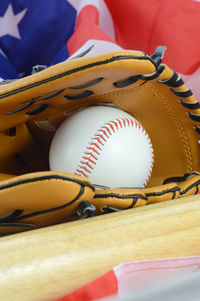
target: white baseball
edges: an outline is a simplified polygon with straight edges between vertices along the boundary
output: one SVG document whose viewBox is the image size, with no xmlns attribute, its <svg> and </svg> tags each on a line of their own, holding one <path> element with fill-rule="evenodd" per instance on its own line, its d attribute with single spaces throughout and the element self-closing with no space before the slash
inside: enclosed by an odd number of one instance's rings
<svg viewBox="0 0 200 301">
<path fill-rule="evenodd" d="M 147 133 L 139 122 L 133 117 L 120 109 L 106 106 L 95 106 L 78 111 L 65 120 L 58 129 L 53 139 L 50 149 L 49 161 L 51 170 L 71 173 L 89 178 L 94 185 L 101 185 L 112 188 L 121 187 L 144 187 L 150 178 L 152 170 L 154 158 L 152 144 Z"/>
</svg>

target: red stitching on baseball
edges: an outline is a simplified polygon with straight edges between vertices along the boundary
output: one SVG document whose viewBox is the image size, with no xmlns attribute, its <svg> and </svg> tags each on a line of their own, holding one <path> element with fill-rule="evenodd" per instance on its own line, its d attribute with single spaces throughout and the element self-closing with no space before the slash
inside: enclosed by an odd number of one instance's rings
<svg viewBox="0 0 200 301">
<path fill-rule="evenodd" d="M 125 118 L 128 124 L 129 127 L 130 123 L 128 118 Z"/>
<path fill-rule="evenodd" d="M 114 126 L 110 123 L 107 123 L 110 127 L 113 132 L 115 132 Z"/>
<path fill-rule="evenodd" d="M 81 170 L 78 170 L 77 168 L 77 173 L 74 174 L 79 175 L 86 177 L 88 176 Z"/>
<path fill-rule="evenodd" d="M 99 132 L 102 132 L 108 139 L 109 137 L 109 136 L 106 131 L 107 130 L 100 129 Z M 106 140 L 105 139 L 105 141 L 106 141 Z"/>
<path fill-rule="evenodd" d="M 89 157 L 84 157 L 83 155 L 83 159 L 88 161 L 92 163 L 92 164 L 96 164 L 96 162 Z M 97 158 L 96 159 L 97 161 Z"/>
<path fill-rule="evenodd" d="M 102 145 L 104 145 L 102 141 L 101 142 L 102 137 L 98 135 L 96 137 L 97 142 L 101 144 Z"/>
<path fill-rule="evenodd" d="M 90 160 L 86 161 L 81 161 L 80 160 L 81 164 L 85 164 L 86 165 L 91 169 L 93 169 L 93 167 L 89 164 Z"/>
<path fill-rule="evenodd" d="M 118 123 L 116 121 L 112 121 L 110 122 L 114 123 L 115 127 L 116 125 L 117 131 L 118 129 Z"/>
<path fill-rule="evenodd" d="M 120 119 L 115 119 L 119 122 L 120 128 L 122 128 L 122 123 Z"/>
<path fill-rule="evenodd" d="M 98 160 L 98 158 L 94 156 L 95 155 L 90 152 L 91 153 L 86 152 L 88 153 L 85 152 L 86 155 L 90 155 L 93 159 Z"/>
<path fill-rule="evenodd" d="M 96 136 L 100 138 L 106 142 L 107 141 L 103 135 L 102 134 L 96 135 Z M 103 145 L 104 145 L 102 142 L 100 143 Z"/>
<path fill-rule="evenodd" d="M 98 142 L 98 139 L 95 138 L 97 137 L 93 138 L 97 140 L 97 142 L 93 143 L 91 143 L 89 144 L 99 149 L 100 150 L 102 150 L 100 146 L 98 144 L 99 140 Z"/>
<path fill-rule="evenodd" d="M 93 146 L 93 148 L 89 148 L 88 146 L 88 149 L 94 151 L 97 155 L 101 155 L 100 154 Z"/>
<path fill-rule="evenodd" d="M 100 151 L 102 150 L 100 146 L 104 146 L 103 142 L 100 140 L 102 140 L 107 143 L 107 138 L 109 138 L 117 129 L 119 132 L 119 129 L 128 126 L 134 127 L 142 131 L 145 135 L 146 136 L 150 146 L 152 153 L 152 161 L 150 166 L 150 170 L 145 182 L 145 187 L 147 183 L 148 182 L 152 172 L 154 160 L 154 155 L 151 141 L 147 133 L 143 127 L 136 121 L 131 119 L 126 118 L 122 118 L 120 119 L 116 119 L 112 121 L 110 121 L 103 125 L 91 139 L 92 142 L 90 142 L 88 147 L 87 148 L 88 151 L 84 152 L 84 153 L 81 159 L 80 164 L 77 168 L 75 172 L 75 174 L 81 176 L 88 177 L 87 173 L 91 174 L 94 168 L 91 164 L 96 165 L 97 159 L 98 161 L 98 156 L 100 156 Z"/>
<path fill-rule="evenodd" d="M 126 126 L 126 122 L 124 118 L 122 118 L 123 124 L 125 126 Z"/>
<path fill-rule="evenodd" d="M 90 170 L 89 170 L 84 166 L 80 166 L 78 167 L 89 173 L 91 173 Z"/>
<path fill-rule="evenodd" d="M 109 128 L 104 126 L 105 127 L 101 127 L 104 128 L 107 132 L 108 130 L 109 135 L 111 135 L 110 129 Z M 108 137 L 109 139 L 109 136 Z"/>
</svg>

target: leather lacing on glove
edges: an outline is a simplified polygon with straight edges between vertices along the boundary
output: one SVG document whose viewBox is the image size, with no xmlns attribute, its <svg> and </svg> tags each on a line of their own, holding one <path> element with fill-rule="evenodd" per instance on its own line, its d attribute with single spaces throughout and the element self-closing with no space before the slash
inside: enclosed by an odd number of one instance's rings
<svg viewBox="0 0 200 301">
<path fill-rule="evenodd" d="M 126 194 L 115 192 L 107 187 L 105 187 L 105 193 L 103 189 L 100 192 L 96 191 L 94 198 L 94 203 L 98 208 L 98 202 L 95 202 L 95 200 L 104 199 L 106 203 L 106 199 L 110 198 L 114 200 L 119 199 L 123 200 L 129 200 L 130 204 L 129 206 L 123 208 L 123 210 L 133 208 L 137 206 L 137 202 L 144 199 L 146 205 L 163 201 L 163 197 L 169 196 L 165 200 L 171 200 L 188 195 L 190 195 L 190 192 L 193 191 L 192 194 L 198 194 L 200 185 L 200 173 L 194 172 L 190 174 L 186 174 L 181 177 L 173 177 L 165 179 L 162 186 L 161 185 L 157 191 L 154 186 L 154 188 L 149 188 L 139 189 L 134 193 Z M 103 213 L 107 213 L 114 212 L 122 210 L 122 209 L 117 208 L 110 206 L 105 206 L 98 209 Z"/>
<path fill-rule="evenodd" d="M 32 118 L 37 123 L 43 122 L 44 118 L 39 118 L 43 112 L 48 111 L 52 104 L 51 100 L 59 100 L 61 103 L 61 107 L 65 108 L 68 114 L 67 106 L 63 105 L 64 100 L 71 106 L 69 112 L 87 106 L 93 105 L 93 100 L 95 100 L 94 104 L 101 104 L 108 96 L 108 103 L 112 103 L 111 92 L 116 93 L 113 97 L 118 97 L 117 92 L 122 92 L 134 89 L 134 85 L 139 83 L 136 88 L 144 87 L 146 83 L 155 82 L 168 87 L 170 92 L 174 95 L 181 106 L 187 109 L 187 118 L 191 120 L 191 130 L 193 125 L 197 138 L 200 133 L 200 128 L 199 124 L 200 120 L 200 105 L 192 96 L 191 90 L 186 88 L 178 89 L 184 85 L 182 78 L 173 70 L 170 68 L 171 76 L 165 79 L 161 79 L 168 66 L 160 64 L 166 47 L 159 46 L 156 50 L 154 54 L 149 57 L 146 54 L 137 56 L 125 54 L 119 54 L 110 55 L 106 58 L 93 59 L 94 61 L 82 63 L 81 59 L 64 72 L 62 68 L 56 75 L 50 70 L 56 71 L 54 67 L 38 66 L 33 68 L 33 75 L 36 80 L 32 82 L 27 79 L 27 83 L 23 83 L 12 90 L 12 85 L 19 81 L 3 81 L 0 87 L 10 87 L 4 92 L 0 93 L 0 99 L 4 104 L 11 103 L 6 109 L 5 115 L 10 126 L 5 131 L 6 135 L 12 138 L 16 138 L 21 133 L 17 130 L 19 124 L 27 121 Z M 181 176 L 180 171 L 176 177 L 176 167 L 170 177 L 166 176 L 162 184 L 155 185 L 145 188 L 131 188 L 108 189 L 110 187 L 98 188 L 94 191 L 94 186 L 88 184 L 89 189 L 94 193 L 90 198 L 83 198 L 70 213 L 66 212 L 66 219 L 81 218 L 85 218 L 93 216 L 97 214 L 106 213 L 117 211 L 164 201 L 198 193 L 200 185 L 200 175 L 198 172 L 199 168 L 197 163 L 193 172 L 182 172 L 186 174 Z M 109 73 L 102 76 L 105 63 L 105 70 L 108 64 L 121 61 L 126 63 L 135 60 L 140 61 L 146 61 L 150 62 L 156 71 L 152 73 L 138 74 L 130 76 L 129 68 L 127 72 L 128 76 L 123 75 L 120 80 L 121 73 L 119 71 L 119 80 L 112 80 L 112 91 L 106 91 L 105 95 L 95 95 L 95 87 L 103 83 L 107 78 Z M 0 229 L 4 227 L 20 227 L 24 230 L 38 228 L 37 223 L 32 222 L 28 223 L 26 219 L 36 217 L 50 212 L 56 208 L 56 198 L 54 209 L 41 209 L 39 203 L 37 210 L 27 214 L 26 210 L 18 206 L 10 213 L 0 217 Z M 88 74 L 93 75 L 92 70 L 96 71 L 93 78 L 86 77 L 86 80 L 76 83 L 75 79 L 68 92 L 64 91 L 69 87 L 64 88 L 57 84 L 57 80 L 61 79 L 70 74 L 75 74 L 88 69 Z M 20 93 L 33 88 L 39 88 L 47 83 L 54 84 L 55 80 L 55 87 L 51 89 L 47 86 L 47 92 L 38 92 L 37 97 L 32 95 L 17 102 L 17 98 Z M 32 172 L 27 163 L 23 153 L 19 150 L 14 153 L 15 160 L 23 168 L 27 169 L 27 173 Z M 0 190 L 3 190 L 7 184 L 4 180 L 4 184 L 0 185 Z M 16 231 L 7 230 L 3 235 L 10 234 Z M 123 109 L 123 100 L 119 99 L 120 108 Z M 93 67 L 100 67 L 103 66 L 99 73 Z M 16 95 L 16 105 L 11 104 Z M 19 122 L 15 120 L 15 116 L 19 116 Z M 52 220 L 52 224 L 58 222 L 57 220 Z M 94 97 L 100 98 L 99 103 Z M 22 185 L 27 181 L 21 180 Z M 36 75 L 42 74 L 41 78 Z M 0 119 L 4 120 L 3 114 Z M 64 208 L 65 204 L 59 207 Z M 51 108 L 53 113 L 54 107 Z M 20 172 L 16 174 L 24 174 Z M 10 102 L 10 97 L 13 97 Z"/>
</svg>

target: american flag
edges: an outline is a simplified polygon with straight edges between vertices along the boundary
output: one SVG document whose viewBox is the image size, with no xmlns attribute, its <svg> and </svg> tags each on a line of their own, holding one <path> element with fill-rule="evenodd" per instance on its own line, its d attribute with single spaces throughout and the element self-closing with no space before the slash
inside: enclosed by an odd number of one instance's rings
<svg viewBox="0 0 200 301">
<path fill-rule="evenodd" d="M 158 45 L 163 45 L 167 47 L 163 61 L 182 76 L 186 84 L 193 92 L 196 98 L 200 101 L 200 44 L 199 40 L 200 34 L 200 0 L 150 0 L 146 1 L 136 0 L 5 0 L 0 0 L 0 79 L 11 79 L 22 78 L 31 74 L 33 65 L 45 65 L 50 66 L 82 53 L 89 55 L 101 52 L 120 49 L 139 50 L 143 51 L 149 55 L 153 53 Z M 120 275 L 127 272 L 127 264 L 115 268 L 107 274 L 70 295 L 65 297 L 61 300 L 74 300 L 87 301 L 114 294 L 119 294 L 119 286 L 122 291 L 128 289 L 122 287 Z M 191 258 L 173 260 L 169 259 L 164 262 L 156 261 L 149 262 L 146 277 L 152 278 L 152 270 L 158 270 L 157 278 L 159 278 L 160 265 L 169 270 L 174 263 L 174 271 L 180 271 L 180 266 L 189 266 L 192 259 L 195 268 L 199 270 L 200 258 Z M 142 271 L 142 263 L 132 263 L 129 267 L 129 273 L 133 284 L 135 280 L 135 268 Z M 186 275 L 189 270 L 185 270 Z M 143 282 L 141 286 L 145 287 Z"/>
<path fill-rule="evenodd" d="M 93 46 L 92 53 L 115 49 L 124 49 L 141 50 L 151 55 L 159 44 L 167 46 L 164 59 L 165 63 L 189 80 L 188 76 L 199 77 L 200 71 L 200 46 L 198 42 L 200 27 L 200 0 L 150 0 L 146 1 L 132 0 L 117 0 L 113 1 L 107 0 L 32 0 L 0 0 L 0 77 L 6 79 L 26 76 L 30 74 L 33 66 L 38 64 L 51 65 L 65 60 L 79 50 Z"/>
</svg>

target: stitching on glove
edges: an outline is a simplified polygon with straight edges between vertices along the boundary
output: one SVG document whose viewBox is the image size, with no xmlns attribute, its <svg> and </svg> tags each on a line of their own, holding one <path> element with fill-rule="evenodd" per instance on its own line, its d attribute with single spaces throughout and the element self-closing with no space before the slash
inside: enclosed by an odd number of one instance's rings
<svg viewBox="0 0 200 301">
<path fill-rule="evenodd" d="M 180 195 L 184 195 L 185 194 L 189 191 L 194 188 L 196 188 L 196 192 L 193 194 L 198 194 L 199 190 L 200 180 L 198 180 L 194 183 L 193 183 L 185 189 L 183 190 L 181 190 Z"/>
<path fill-rule="evenodd" d="M 164 195 L 168 193 L 173 193 L 173 198 L 174 200 L 177 190 L 179 193 L 181 189 L 179 188 L 181 187 L 176 186 L 168 189 L 164 189 L 161 191 L 156 191 L 148 193 L 145 193 L 145 194 L 147 197 L 148 198 L 152 196 L 154 197 L 155 196 L 160 196 Z"/>
<path fill-rule="evenodd" d="M 170 90 L 178 97 L 185 98 L 189 97 L 193 95 L 190 89 L 182 90 L 178 90 L 171 88 Z"/>
<path fill-rule="evenodd" d="M 26 114 L 32 116 L 36 115 L 42 112 L 48 108 L 49 106 L 49 104 L 43 104 L 33 110 L 25 113 Z"/>
<path fill-rule="evenodd" d="M 112 192 L 108 193 L 108 192 L 106 193 L 97 193 L 94 195 L 94 199 L 99 198 L 111 198 L 126 199 L 130 199 L 135 198 L 140 199 L 138 198 L 145 200 L 147 200 L 147 196 L 139 193 L 135 193 L 123 194 L 124 195 L 117 193 Z"/>
<path fill-rule="evenodd" d="M 105 78 L 101 77 L 99 78 L 97 78 L 86 83 L 81 85 L 73 86 L 69 87 L 72 89 L 84 89 L 97 84 L 103 80 Z"/>
<path fill-rule="evenodd" d="M 184 101 L 181 99 L 179 99 L 180 103 L 186 108 L 188 109 L 195 110 L 200 108 L 200 106 L 199 102 L 195 101 L 197 102 L 188 102 Z M 193 120 L 192 115 L 191 117 L 192 113 L 188 112 L 190 118 Z M 198 115 L 199 116 L 198 121 L 200 121 L 200 116 Z"/>
<path fill-rule="evenodd" d="M 26 179 L 18 180 L 13 181 L 12 178 L 10 182 L 6 182 L 6 184 L 0 185 L 0 190 L 1 190 L 9 188 L 23 184 L 21 185 L 23 185 L 27 183 L 42 181 L 46 181 L 59 179 L 60 180 L 74 182 L 81 185 L 81 186 L 88 187 L 89 187 L 94 191 L 95 189 L 92 184 L 91 184 L 86 181 L 77 179 L 78 178 L 69 177 L 56 174 L 52 175 L 49 175 L 34 177 Z"/>
<path fill-rule="evenodd" d="M 195 101 L 195 99 L 189 97 L 193 96 L 193 94 L 191 90 L 189 89 L 183 90 L 169 89 L 178 97 L 186 98 L 188 100 L 186 101 L 182 99 L 178 99 L 183 106 L 188 109 L 192 110 L 196 110 L 200 109 L 200 105 L 199 102 Z M 164 84 L 173 88 L 175 87 L 178 88 L 184 85 L 184 82 L 182 78 L 172 69 L 171 70 L 173 71 L 173 75 L 167 79 L 163 80 L 158 80 L 158 82 Z M 200 122 L 200 114 L 198 113 L 196 114 L 191 112 L 187 112 L 188 115 L 191 120 L 198 122 Z M 197 133 L 200 134 L 200 132 L 197 125 L 194 128 Z M 200 143 L 200 139 L 199 138 L 198 143 Z"/>
<path fill-rule="evenodd" d="M 161 80 L 157 81 L 171 87 L 179 87 L 183 85 L 184 83 L 181 77 L 172 69 L 171 69 L 173 72 L 172 76 L 164 80 Z"/>
<path fill-rule="evenodd" d="M 169 113 L 175 122 L 180 136 L 183 142 L 183 147 L 185 151 L 187 162 L 187 164 L 188 172 L 192 172 L 193 168 L 191 167 L 193 166 L 192 162 L 192 158 L 190 146 L 183 128 L 177 115 L 168 101 L 162 94 L 160 94 L 159 90 L 155 88 L 155 86 L 150 82 L 149 81 L 149 85 L 153 91 L 159 98 L 159 99 L 166 108 L 166 109 Z"/>
<path fill-rule="evenodd" d="M 69 95 L 71 94 L 64 95 L 65 98 L 69 100 L 78 100 L 84 98 L 86 98 L 94 94 L 94 92 L 90 90 L 85 90 L 78 94 L 73 94 Z"/>
<path fill-rule="evenodd" d="M 37 86 L 43 85 L 43 84 L 51 82 L 55 80 L 69 75 L 75 73 L 88 69 L 92 69 L 92 68 L 97 66 L 104 65 L 115 62 L 116 61 L 125 60 L 145 60 L 150 61 L 157 69 L 157 66 L 153 60 L 150 57 L 146 56 L 123 55 L 122 55 L 118 55 L 114 56 L 110 57 L 112 58 L 105 59 L 101 61 L 98 61 L 84 65 L 81 66 L 52 76 L 43 80 L 36 81 L 33 83 L 25 85 L 24 86 L 17 89 L 15 89 L 9 92 L 4 93 L 0 95 L 0 99 L 27 90 Z M 45 71 L 46 70 L 42 71 L 45 72 Z"/>
<path fill-rule="evenodd" d="M 11 115 L 19 112 L 24 110 L 33 105 L 37 102 L 40 101 L 48 100 L 52 98 L 57 96 L 63 92 L 64 92 L 65 89 L 60 89 L 62 90 L 57 90 L 53 92 L 50 94 L 44 94 L 44 92 L 42 97 L 39 97 L 31 98 L 31 100 L 28 100 L 26 103 L 19 107 L 11 111 L 5 113 L 5 115 Z"/>
<path fill-rule="evenodd" d="M 148 81 L 158 78 L 164 71 L 165 70 L 165 66 L 164 65 L 160 65 L 157 70 L 153 73 L 152 74 L 138 75 L 131 76 L 125 79 L 126 80 L 121 80 L 113 83 L 113 85 L 117 88 L 121 88 L 129 86 L 135 83 L 139 80 L 141 80 L 145 82 Z"/>
<path fill-rule="evenodd" d="M 139 195 L 136 194 L 134 196 L 133 194 L 131 206 L 130 204 L 129 206 L 122 209 L 121 207 L 121 209 L 111 206 L 107 205 L 101 208 L 100 209 L 101 212 L 108 213 L 118 211 L 130 209 L 135 207 L 135 206 L 138 202 L 140 198 L 141 200 L 141 195 L 137 194 Z M 144 199 L 143 197 L 142 195 L 142 199 Z"/>
</svg>

